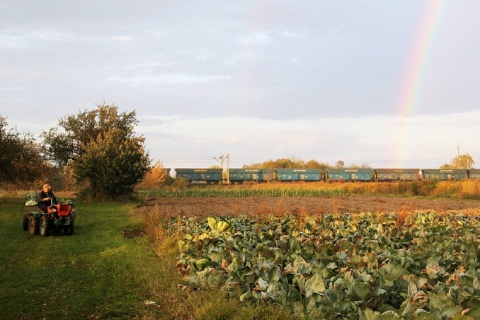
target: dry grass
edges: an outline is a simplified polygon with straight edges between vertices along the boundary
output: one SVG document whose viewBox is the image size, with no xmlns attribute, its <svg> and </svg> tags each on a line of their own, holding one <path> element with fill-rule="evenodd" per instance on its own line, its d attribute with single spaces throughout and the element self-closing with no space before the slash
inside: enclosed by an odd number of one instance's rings
<svg viewBox="0 0 480 320">
<path fill-rule="evenodd" d="M 413 209 L 410 209 L 405 206 L 403 206 L 397 211 L 396 222 L 395 220 L 397 230 L 402 230 L 403 226 L 405 225 L 405 221 L 408 215 L 412 213 L 413 213 Z"/>
<path fill-rule="evenodd" d="M 456 194 L 470 196 L 480 196 L 480 180 L 465 180 L 463 181 L 446 181 L 438 182 L 434 191 L 434 195 L 449 195 Z"/>
</svg>

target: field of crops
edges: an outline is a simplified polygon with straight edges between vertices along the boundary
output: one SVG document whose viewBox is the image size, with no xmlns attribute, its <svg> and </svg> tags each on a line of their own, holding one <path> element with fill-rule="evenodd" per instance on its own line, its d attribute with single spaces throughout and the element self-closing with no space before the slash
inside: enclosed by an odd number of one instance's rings
<svg viewBox="0 0 480 320">
<path fill-rule="evenodd" d="M 255 218 L 242 216 L 198 218 L 192 217 L 166 219 L 163 224 L 163 230 L 182 234 L 178 244 L 180 252 L 176 267 L 183 276 L 182 285 L 184 289 L 220 288 L 230 298 L 255 303 L 262 301 L 289 307 L 298 318 L 329 319 L 480 319 L 480 269 L 479 260 L 480 238 L 480 221 L 477 216 L 463 213 L 438 213 L 430 211 L 417 212 L 410 214 L 403 213 L 377 214 L 366 213 L 338 215 L 272 215 Z"/>
<path fill-rule="evenodd" d="M 240 197 L 263 196 L 268 197 L 291 196 L 345 196 L 357 194 L 366 195 L 388 195 L 397 196 L 401 195 L 410 196 L 425 196 L 444 197 L 460 199 L 480 199 L 480 180 L 448 181 L 441 181 L 430 180 L 430 181 L 400 182 L 372 182 L 368 183 L 340 182 L 309 182 L 275 183 L 255 183 L 239 185 L 211 185 L 201 184 L 168 188 L 146 189 L 138 190 L 140 194 L 146 197 Z"/>
<path fill-rule="evenodd" d="M 161 197 L 180 198 L 197 197 L 202 198 L 209 197 L 232 198 L 257 197 L 330 197 L 334 197 L 348 196 L 349 192 L 345 189 L 341 188 L 284 188 L 276 187 L 274 188 L 190 188 L 175 190 L 165 189 L 153 190 L 149 190 L 143 193 L 144 196 L 149 197 Z"/>
</svg>

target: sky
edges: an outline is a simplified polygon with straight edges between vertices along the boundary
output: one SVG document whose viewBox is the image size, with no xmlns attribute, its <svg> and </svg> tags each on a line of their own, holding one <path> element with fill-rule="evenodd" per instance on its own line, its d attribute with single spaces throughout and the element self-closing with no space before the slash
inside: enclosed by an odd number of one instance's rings
<svg viewBox="0 0 480 320">
<path fill-rule="evenodd" d="M 342 159 L 346 165 L 365 164 L 375 168 L 438 168 L 460 154 L 470 154 L 475 162 L 474 167 L 480 167 L 480 2 L 476 0 L 449 1 L 431 0 L 374 1 L 370 0 L 311 0 L 299 1 L 247 0 L 237 1 L 213 0 L 195 1 L 145 0 L 141 1 L 111 0 L 0 0 L 0 115 L 7 118 L 8 125 L 23 133 L 31 133 L 40 141 L 40 133 L 58 125 L 58 120 L 104 103 L 117 106 L 120 112 L 135 111 L 138 122 L 135 132 L 145 137 L 145 146 L 153 162 L 160 161 L 167 168 L 201 168 L 221 165 L 217 158 L 230 156 L 230 168 L 284 158 L 333 164 Z"/>
</svg>

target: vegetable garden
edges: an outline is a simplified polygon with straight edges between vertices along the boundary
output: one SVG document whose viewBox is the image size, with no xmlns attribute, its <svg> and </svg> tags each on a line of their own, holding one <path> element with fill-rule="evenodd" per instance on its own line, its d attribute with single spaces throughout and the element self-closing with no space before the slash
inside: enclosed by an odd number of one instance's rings
<svg viewBox="0 0 480 320">
<path fill-rule="evenodd" d="M 221 289 L 229 299 L 236 299 L 250 303 L 265 302 L 287 306 L 296 317 L 312 319 L 480 319 L 479 248 L 480 221 L 477 216 L 459 212 L 439 213 L 432 211 L 417 211 L 412 214 L 398 213 L 377 213 L 305 215 L 284 214 L 253 217 L 242 216 L 228 217 L 164 217 L 161 228 L 164 234 L 180 234 L 177 267 L 182 276 L 181 287 L 187 290 Z"/>
</svg>

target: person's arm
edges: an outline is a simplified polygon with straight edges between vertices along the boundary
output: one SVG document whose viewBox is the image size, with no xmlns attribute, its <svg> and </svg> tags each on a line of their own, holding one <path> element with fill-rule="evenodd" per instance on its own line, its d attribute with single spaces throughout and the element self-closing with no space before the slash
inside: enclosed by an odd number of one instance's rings
<svg viewBox="0 0 480 320">
<path fill-rule="evenodd" d="M 39 204 L 43 201 L 42 192 L 38 192 L 40 193 L 37 193 L 37 203 Z"/>
</svg>

